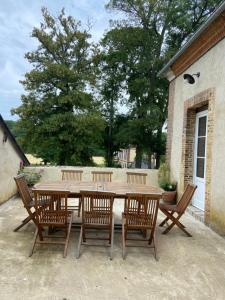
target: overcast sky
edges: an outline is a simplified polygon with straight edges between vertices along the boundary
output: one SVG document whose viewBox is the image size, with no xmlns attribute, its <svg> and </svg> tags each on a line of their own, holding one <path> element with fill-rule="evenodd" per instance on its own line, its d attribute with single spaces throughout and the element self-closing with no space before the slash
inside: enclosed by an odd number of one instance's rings
<svg viewBox="0 0 225 300">
<path fill-rule="evenodd" d="M 10 114 L 11 108 L 20 106 L 20 97 L 23 92 L 23 87 L 19 82 L 23 77 L 24 74 L 31 68 L 24 58 L 25 53 L 35 48 L 36 44 L 34 39 L 30 37 L 33 27 L 39 25 L 42 19 L 41 12 L 41 7 L 45 6 L 52 14 L 57 15 L 63 6 L 65 8 L 66 14 L 70 14 L 76 19 L 82 21 L 83 27 L 90 20 L 93 25 L 92 32 L 93 41 L 98 41 L 106 29 L 109 25 L 109 20 L 113 18 L 113 15 L 106 11 L 104 7 L 108 0 L 0 0 L 0 86 L 0 112 L 4 119 L 13 119 L 18 118 Z"/>
</svg>

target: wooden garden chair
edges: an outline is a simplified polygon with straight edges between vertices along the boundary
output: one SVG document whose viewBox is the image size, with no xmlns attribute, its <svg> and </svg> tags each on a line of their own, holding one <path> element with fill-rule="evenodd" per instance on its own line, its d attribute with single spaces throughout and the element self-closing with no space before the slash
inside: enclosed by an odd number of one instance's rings
<svg viewBox="0 0 225 300">
<path fill-rule="evenodd" d="M 95 182 L 111 182 L 112 180 L 112 176 L 113 172 L 101 171 L 92 171 L 92 181 Z"/>
<path fill-rule="evenodd" d="M 82 181 L 82 177 L 83 171 L 81 170 L 69 170 L 65 169 L 67 170 L 61 170 L 62 174 L 62 180 L 67 180 L 78 181 Z"/>
<path fill-rule="evenodd" d="M 185 227 L 179 220 L 185 212 L 192 198 L 197 187 L 197 186 L 190 183 L 188 183 L 182 196 L 181 197 L 180 201 L 175 205 L 170 205 L 162 203 L 161 202 L 159 207 L 162 212 L 166 215 L 166 218 L 161 222 L 159 226 L 163 226 L 165 224 L 170 220 L 171 224 L 161 233 L 166 234 L 176 225 L 189 237 L 193 236 L 185 229 Z"/>
<path fill-rule="evenodd" d="M 157 261 L 157 251 L 155 231 L 159 202 L 162 196 L 161 194 L 127 194 L 127 198 L 125 200 L 124 211 L 122 214 L 122 253 L 123 259 L 125 259 L 126 251 L 126 246 L 134 246 L 132 247 L 138 246 L 137 244 L 129 245 L 126 243 L 128 240 L 139 241 L 139 247 L 141 242 L 147 242 L 147 246 L 154 249 L 154 256 Z M 143 236 L 146 238 L 128 238 L 128 231 L 133 231 L 135 230 L 140 230 L 145 232 L 149 232 L 149 237 Z"/>
<path fill-rule="evenodd" d="M 81 245 L 88 245 L 85 240 L 90 239 L 107 240 L 109 243 L 110 248 L 111 246 L 110 253 L 110 259 L 112 259 L 113 249 L 114 228 L 113 207 L 114 198 L 115 194 L 110 192 L 88 191 L 81 191 L 82 201 L 82 219 L 80 235 L 79 241 L 78 245 L 77 258 L 79 258 Z M 105 238 L 87 236 L 87 230 L 91 229 L 100 230 L 100 229 L 108 231 L 108 236 Z"/>
<path fill-rule="evenodd" d="M 127 183 L 130 184 L 141 184 L 146 185 L 146 180 L 147 174 L 145 173 L 131 172 L 127 172 Z M 143 233 L 145 232 L 144 236 L 145 234 L 146 236 L 146 231 L 142 231 Z"/>
<path fill-rule="evenodd" d="M 62 180 L 65 181 L 73 181 L 78 182 L 82 181 L 82 177 L 83 171 L 81 170 L 69 170 L 65 169 L 67 170 L 61 170 L 62 174 Z M 81 206 L 81 197 L 78 197 L 78 205 L 68 205 L 68 209 L 76 211 L 78 211 L 78 217 L 80 216 Z M 67 196 L 70 198 L 74 198 L 74 196 L 72 195 Z"/>
<path fill-rule="evenodd" d="M 127 172 L 127 183 L 136 184 L 144 184 L 145 186 L 146 182 L 147 174 L 145 173 L 128 172 Z"/>
<path fill-rule="evenodd" d="M 34 220 L 35 214 L 34 201 L 29 190 L 24 174 L 17 175 L 14 179 L 16 183 L 19 194 L 22 200 L 24 206 L 27 211 L 28 215 L 22 222 L 19 226 L 14 229 L 15 233 L 17 231 L 25 225 L 32 220 L 32 221 L 36 222 Z"/>
<path fill-rule="evenodd" d="M 72 222 L 72 212 L 68 210 L 67 203 L 68 196 L 69 192 L 65 191 L 46 191 L 34 190 L 35 202 L 35 221 L 37 228 L 34 236 L 31 250 L 29 256 L 33 255 L 34 248 L 36 244 L 57 244 L 64 245 L 64 250 L 63 257 L 66 257 Z M 54 229 L 62 229 L 66 231 L 64 235 L 54 235 Z M 45 228 L 49 229 L 48 230 L 48 234 L 45 234 Z"/>
</svg>

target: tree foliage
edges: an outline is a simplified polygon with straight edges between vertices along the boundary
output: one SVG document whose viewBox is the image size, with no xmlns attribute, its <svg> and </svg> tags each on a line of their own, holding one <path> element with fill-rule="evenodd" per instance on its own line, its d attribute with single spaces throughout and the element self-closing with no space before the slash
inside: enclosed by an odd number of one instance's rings
<svg viewBox="0 0 225 300">
<path fill-rule="evenodd" d="M 153 0 L 110 0 L 106 8 L 116 11 L 120 11 L 124 13 L 126 18 L 114 22 L 111 30 L 107 32 L 104 38 L 105 44 L 111 49 L 110 54 L 115 53 L 120 62 L 117 62 L 123 75 L 122 81 L 125 82 L 125 87 L 127 95 L 127 103 L 130 109 L 130 119 L 125 130 L 124 128 L 125 138 L 128 136 L 136 147 L 136 167 L 141 167 L 142 153 L 147 150 L 150 154 L 154 151 L 157 157 L 157 163 L 158 165 L 160 156 L 164 150 L 163 147 L 157 147 L 163 143 L 162 128 L 167 116 L 167 95 L 168 85 L 165 79 L 158 78 L 157 74 L 165 63 L 181 46 L 194 31 L 203 23 L 205 19 L 215 8 L 219 1 L 212 0 L 194 0 L 190 1 L 168 0 L 163 1 Z"/>
<path fill-rule="evenodd" d="M 5 120 L 5 122 L 13 135 L 15 138 L 18 144 L 22 147 L 22 142 L 25 135 L 25 130 L 19 126 L 18 125 L 18 121 L 10 120 Z M 26 149 L 23 150 L 26 151 Z"/>
<path fill-rule="evenodd" d="M 81 24 L 77 22 L 70 16 L 66 17 L 63 9 L 58 17 L 51 16 L 45 7 L 42 11 L 44 20 L 41 24 L 40 28 L 34 28 L 31 36 L 38 41 L 38 46 L 36 50 L 32 52 L 28 52 L 25 56 L 28 61 L 33 67 L 31 71 L 25 74 L 25 78 L 22 82 L 26 92 L 22 97 L 22 105 L 12 111 L 20 116 L 20 126 L 26 130 L 26 134 L 23 140 L 24 146 L 31 152 L 42 158 L 47 162 L 51 162 L 61 164 L 79 165 L 92 163 L 92 153 L 94 148 L 101 138 L 102 132 L 104 129 L 104 124 L 99 113 L 96 108 L 96 104 L 90 91 L 91 87 L 95 82 L 95 69 L 92 58 L 95 52 L 95 48 L 88 41 L 90 37 L 89 33 L 81 28 Z"/>
<path fill-rule="evenodd" d="M 100 102 L 100 110 L 105 121 L 105 129 L 103 137 L 103 145 L 102 145 L 105 150 L 105 158 L 106 166 L 113 167 L 115 164 L 114 158 L 116 153 L 123 147 L 129 146 L 117 137 L 120 129 L 125 122 L 127 122 L 127 116 L 120 113 L 118 109 L 122 102 L 123 97 L 122 92 L 123 92 L 122 81 L 123 75 L 120 69 L 120 59 L 118 59 L 115 52 L 110 53 L 110 48 L 105 45 L 104 41 L 101 41 L 101 51 L 99 51 L 98 60 L 98 94 Z"/>
<path fill-rule="evenodd" d="M 22 105 L 12 111 L 21 117 L 19 123 L 23 133 L 21 141 L 26 150 L 44 159 L 44 161 L 60 164 L 85 165 L 93 163 L 91 158 L 94 152 L 104 149 L 107 166 L 113 166 L 115 153 L 122 147 L 132 145 L 136 147 L 136 167 L 141 167 L 142 155 L 146 152 L 149 157 L 155 152 L 158 167 L 161 156 L 165 151 L 165 135 L 161 132 L 167 116 L 168 82 L 163 78 L 159 78 L 157 74 L 164 65 L 198 28 L 213 11 L 220 1 L 216 0 L 114 0 L 109 0 L 106 8 L 116 12 L 123 12 L 124 18 L 111 23 L 111 28 L 103 36 L 98 46 L 89 43 L 90 34 L 82 28 L 80 23 L 76 21 L 70 16 L 66 16 L 63 9 L 58 17 L 51 16 L 47 9 L 43 9 L 43 21 L 39 28 L 34 28 L 31 36 L 39 42 L 36 50 L 26 54 L 26 58 L 32 66 L 32 70 L 25 74 L 25 78 L 22 82 L 26 92 L 22 97 Z M 128 107 L 128 113 L 124 116 L 118 108 L 122 103 Z"/>
</svg>

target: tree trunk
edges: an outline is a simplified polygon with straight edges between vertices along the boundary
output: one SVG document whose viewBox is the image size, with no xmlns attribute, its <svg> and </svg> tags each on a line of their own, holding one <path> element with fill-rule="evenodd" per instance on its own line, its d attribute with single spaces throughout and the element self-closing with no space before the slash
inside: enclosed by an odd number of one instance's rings
<svg viewBox="0 0 225 300">
<path fill-rule="evenodd" d="M 115 112 L 114 107 L 114 99 L 111 99 L 110 101 L 109 118 L 108 131 L 108 135 L 107 156 L 106 163 L 107 167 L 113 167 L 114 152 L 113 149 L 113 134 L 114 116 Z"/>
<path fill-rule="evenodd" d="M 148 168 L 151 169 L 152 169 L 152 154 L 151 150 L 149 150 L 148 155 Z"/>
<path fill-rule="evenodd" d="M 156 169 L 159 169 L 160 165 L 160 158 L 161 152 L 159 148 L 161 147 L 158 147 L 158 149 L 156 149 Z M 160 128 L 162 127 L 158 128 L 157 133 L 157 144 L 160 145 L 160 144 L 162 140 L 162 128 Z"/>
<path fill-rule="evenodd" d="M 136 155 L 135 164 L 135 168 L 141 168 L 142 162 L 143 149 L 142 148 L 140 145 L 137 145 L 136 148 Z"/>
<path fill-rule="evenodd" d="M 61 151 L 59 157 L 58 163 L 60 166 L 67 165 L 66 162 L 66 161 L 68 157 L 66 152 Z M 66 146 L 65 144 L 65 148 L 66 150 Z"/>
<path fill-rule="evenodd" d="M 156 169 L 159 169 L 160 165 L 160 154 L 158 153 L 156 153 Z"/>
<path fill-rule="evenodd" d="M 113 148 L 110 142 L 108 145 L 106 156 L 106 166 L 109 167 L 113 167 L 113 163 L 114 157 Z"/>
</svg>

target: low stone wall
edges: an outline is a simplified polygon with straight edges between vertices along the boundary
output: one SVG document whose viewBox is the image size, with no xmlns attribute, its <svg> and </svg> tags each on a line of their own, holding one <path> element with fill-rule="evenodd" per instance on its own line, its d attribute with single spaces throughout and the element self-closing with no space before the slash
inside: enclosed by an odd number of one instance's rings
<svg viewBox="0 0 225 300">
<path fill-rule="evenodd" d="M 147 184 L 158 187 L 158 170 L 148 169 L 132 169 L 110 168 L 88 167 L 87 167 L 55 166 L 56 167 L 48 166 L 44 167 L 40 166 L 42 167 L 26 167 L 26 170 L 33 170 L 36 172 L 41 172 L 42 177 L 41 178 L 41 182 L 62 180 L 60 179 L 62 178 L 61 171 L 62 169 L 75 170 L 83 170 L 83 174 L 82 179 L 84 181 L 92 181 L 92 176 L 91 172 L 99 170 L 104 171 L 109 171 L 113 172 L 112 177 L 112 181 L 115 182 L 127 182 L 127 177 L 126 173 L 127 171 L 134 172 L 147 173 Z"/>
</svg>

